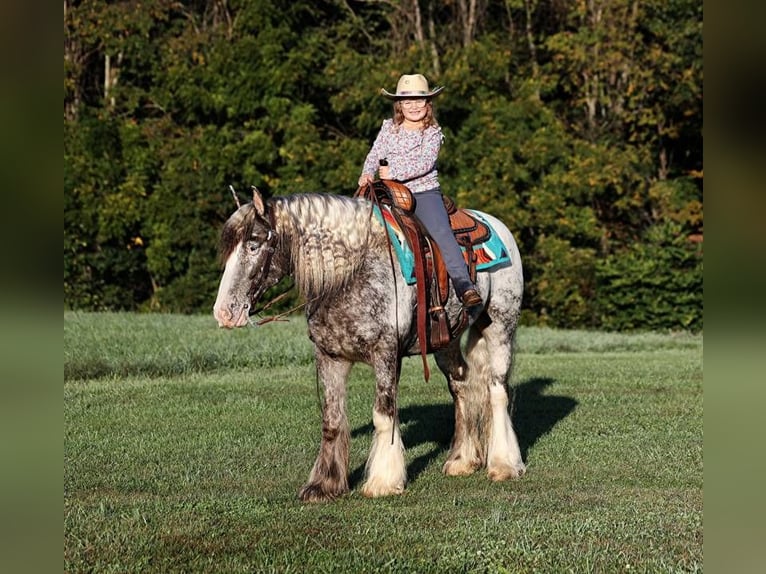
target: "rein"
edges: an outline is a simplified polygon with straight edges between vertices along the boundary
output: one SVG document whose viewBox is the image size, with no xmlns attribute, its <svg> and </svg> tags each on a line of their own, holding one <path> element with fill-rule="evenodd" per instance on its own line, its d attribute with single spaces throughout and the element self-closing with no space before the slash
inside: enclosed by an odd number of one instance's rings
<svg viewBox="0 0 766 574">
<path fill-rule="evenodd" d="M 426 328 L 425 323 L 418 318 L 416 322 L 424 373 L 424 378 L 427 383 L 430 377 L 430 371 L 427 356 Z M 375 191 L 373 183 L 369 182 L 364 186 L 360 187 L 354 195 L 364 197 L 371 201 L 370 218 L 372 217 L 374 207 L 378 207 L 382 214 L 380 199 Z M 396 303 L 396 318 L 397 346 L 399 333 L 398 314 L 398 292 L 391 237 L 385 232 L 391 269 L 394 281 L 394 295 Z M 406 197 L 395 197 L 391 190 L 387 188 L 391 194 L 392 204 L 392 213 L 405 231 L 405 227 L 393 208 L 397 207 L 403 211 L 413 208 L 412 197 L 408 191 L 409 204 Z M 419 307 L 426 298 L 424 270 L 421 266 L 416 265 L 415 272 L 416 272 Z M 411 240 L 418 240 L 416 235 Z M 383 221 L 384 232 L 386 225 Z M 366 193 L 361 191 L 367 189 Z M 418 245 L 415 249 L 420 249 Z"/>
<path fill-rule="evenodd" d="M 308 304 L 304 302 L 284 312 L 270 317 L 266 317 L 255 322 L 252 322 L 256 327 L 270 322 L 283 321 L 288 321 L 284 317 Z M 290 292 L 284 292 L 274 298 L 253 314 L 259 314 L 265 311 L 273 305 L 287 296 Z"/>
<path fill-rule="evenodd" d="M 395 318 L 397 356 L 399 356 L 399 334 L 400 336 L 399 321 L 398 282 L 397 282 L 392 245 L 392 241 L 385 227 L 385 220 L 383 224 L 388 251 L 394 286 Z M 368 181 L 367 186 L 369 194 L 372 198 L 372 205 L 369 215 L 369 219 L 372 220 L 375 206 L 381 211 L 379 199 L 372 189 L 372 183 Z M 398 393 L 394 393 L 394 411 L 396 419 L 396 424 L 392 426 L 391 437 L 391 445 L 395 444 L 395 431 L 398 426 L 399 419 L 398 408 Z M 424 357 L 424 368 L 426 381 L 428 381 L 429 375 L 428 365 Z M 355 196 L 359 196 L 361 189 L 356 192 Z"/>
<path fill-rule="evenodd" d="M 276 249 L 276 243 L 278 239 L 275 229 L 275 222 L 273 209 L 268 209 L 267 213 L 269 225 L 270 226 L 267 237 L 266 242 L 267 255 L 263 265 L 260 270 L 257 277 L 254 275 L 251 279 L 251 285 L 247 295 L 250 301 L 251 308 L 255 307 L 254 302 L 261 284 L 265 280 L 269 273 L 273 256 Z M 304 307 L 310 302 L 316 300 L 316 298 L 295 306 L 288 310 L 273 316 L 264 318 L 254 322 L 250 321 L 252 325 L 259 326 L 271 322 L 286 321 L 285 317 L 295 311 Z M 254 315 L 262 313 L 287 296 L 289 292 L 285 292 L 276 296 L 257 311 L 252 311 Z"/>
<path fill-rule="evenodd" d="M 395 314 L 395 320 L 397 339 L 397 348 L 399 343 L 398 301 L 398 283 L 396 279 L 396 274 L 394 262 L 394 256 L 392 246 L 392 241 L 385 228 L 385 220 L 383 224 L 389 256 L 390 268 L 391 268 L 394 286 L 394 298 L 396 307 Z M 371 221 L 376 206 L 380 211 L 381 209 L 379 198 L 372 188 L 373 184 L 369 181 L 366 185 L 369 193 L 367 195 L 371 196 L 371 200 L 372 206 L 369 215 Z M 357 197 L 365 195 L 360 193 L 361 188 L 355 194 Z M 426 370 L 428 368 L 426 363 Z"/>
</svg>

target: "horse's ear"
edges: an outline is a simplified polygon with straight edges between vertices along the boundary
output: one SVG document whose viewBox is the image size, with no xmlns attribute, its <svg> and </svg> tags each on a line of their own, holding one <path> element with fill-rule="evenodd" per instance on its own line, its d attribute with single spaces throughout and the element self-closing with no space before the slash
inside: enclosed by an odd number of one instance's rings
<svg viewBox="0 0 766 574">
<path fill-rule="evenodd" d="M 260 193 L 256 187 L 252 185 L 253 195 L 253 203 L 255 207 L 257 212 L 261 217 L 265 217 L 265 205 L 262 197 Z"/>
</svg>

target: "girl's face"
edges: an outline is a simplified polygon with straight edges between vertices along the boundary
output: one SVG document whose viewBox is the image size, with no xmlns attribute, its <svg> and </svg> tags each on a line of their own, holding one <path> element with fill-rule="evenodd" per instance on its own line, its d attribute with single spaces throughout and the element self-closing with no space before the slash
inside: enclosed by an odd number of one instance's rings
<svg viewBox="0 0 766 574">
<path fill-rule="evenodd" d="M 421 121 L 426 117 L 428 109 L 428 102 L 426 98 L 415 98 L 411 99 L 404 99 L 399 102 L 401 110 L 404 116 L 405 120 L 416 123 Z"/>
</svg>

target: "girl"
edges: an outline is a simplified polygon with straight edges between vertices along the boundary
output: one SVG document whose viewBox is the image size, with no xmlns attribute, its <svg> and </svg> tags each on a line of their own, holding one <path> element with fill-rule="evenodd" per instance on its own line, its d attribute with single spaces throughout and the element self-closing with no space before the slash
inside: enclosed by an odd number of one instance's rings
<svg viewBox="0 0 766 574">
<path fill-rule="evenodd" d="M 430 90 L 427 80 L 422 74 L 401 75 L 394 94 L 381 89 L 382 94 L 393 101 L 393 118 L 384 120 L 379 133 L 364 163 L 362 174 L 358 181 L 359 187 L 371 182 L 377 169 L 380 179 L 391 179 L 405 184 L 414 194 L 416 201 L 415 214 L 440 248 L 449 275 L 456 293 L 466 308 L 481 305 L 482 300 L 471 280 L 459 246 L 451 230 L 438 179 L 436 163 L 443 138 L 441 130 L 434 117 L 433 100 L 444 88 L 440 87 Z"/>
</svg>

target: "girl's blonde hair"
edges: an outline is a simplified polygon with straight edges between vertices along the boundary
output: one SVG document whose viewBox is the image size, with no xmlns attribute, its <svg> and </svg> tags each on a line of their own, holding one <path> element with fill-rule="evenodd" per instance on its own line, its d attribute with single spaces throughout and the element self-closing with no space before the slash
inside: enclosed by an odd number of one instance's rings
<svg viewBox="0 0 766 574">
<path fill-rule="evenodd" d="M 433 105 L 431 98 L 426 98 L 426 106 L 427 112 L 423 119 L 422 131 L 432 126 L 438 126 L 438 123 L 435 117 Z M 405 119 L 403 114 L 400 100 L 395 100 L 393 103 L 393 121 L 395 126 L 400 126 Z"/>
</svg>

